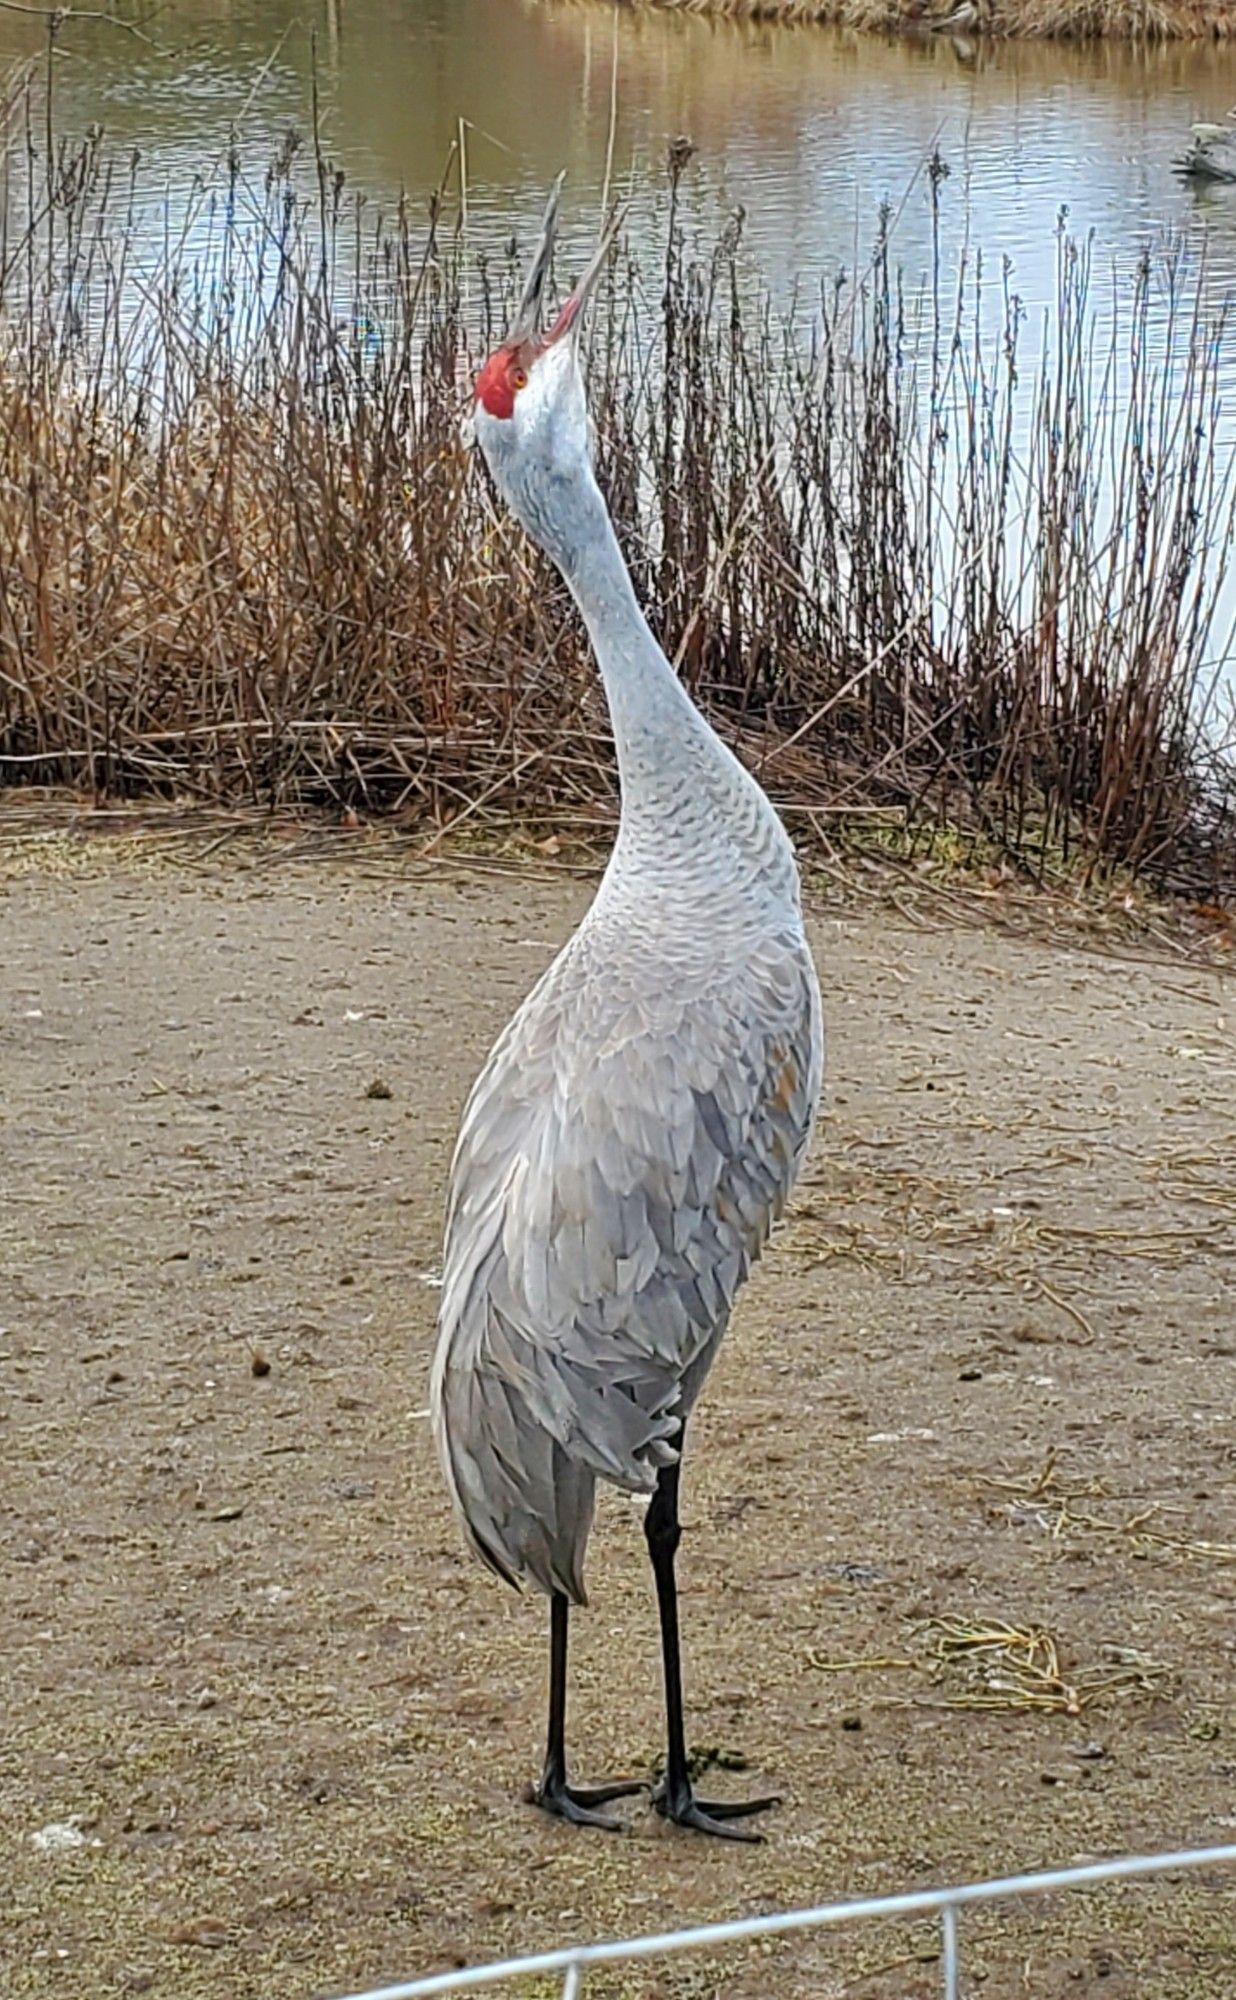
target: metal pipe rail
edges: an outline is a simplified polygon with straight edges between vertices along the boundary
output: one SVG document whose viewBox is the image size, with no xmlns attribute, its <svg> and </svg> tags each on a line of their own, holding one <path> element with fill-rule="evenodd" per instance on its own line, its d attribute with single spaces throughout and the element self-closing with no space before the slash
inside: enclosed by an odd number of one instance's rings
<svg viewBox="0 0 1236 2000">
<path fill-rule="evenodd" d="M 348 2000 L 419 2000 L 541 1974 L 563 1973 L 562 2000 L 580 2000 L 588 1967 L 682 1951 L 715 1948 L 729 1943 L 871 1919 L 937 1914 L 941 1921 L 942 2000 L 960 2000 L 960 1947 L 958 1912 L 970 1905 L 1091 1885 L 1209 1867 L 1236 1866 L 1235 1844 L 1097 1862 L 1058 1870 L 998 1878 L 938 1889 L 842 1901 L 775 1915 L 739 1919 L 615 1941 L 571 1947 L 456 1970 L 348 1996 Z"/>
</svg>

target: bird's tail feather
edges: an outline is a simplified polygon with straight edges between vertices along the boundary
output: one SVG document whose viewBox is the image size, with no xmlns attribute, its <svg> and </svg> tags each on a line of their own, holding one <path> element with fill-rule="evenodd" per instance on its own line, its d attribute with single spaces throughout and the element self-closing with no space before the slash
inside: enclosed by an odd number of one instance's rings
<svg viewBox="0 0 1236 2000">
<path fill-rule="evenodd" d="M 517 1588 L 527 1583 L 547 1594 L 562 1592 L 572 1603 L 586 1604 L 583 1565 L 594 1509 L 596 1480 L 590 1468 L 571 1457 L 542 1425 L 532 1420 L 519 1389 L 487 1369 L 448 1369 L 444 1371 L 434 1414 L 443 1467 L 466 1538 L 479 1558 L 506 1582 Z"/>
</svg>

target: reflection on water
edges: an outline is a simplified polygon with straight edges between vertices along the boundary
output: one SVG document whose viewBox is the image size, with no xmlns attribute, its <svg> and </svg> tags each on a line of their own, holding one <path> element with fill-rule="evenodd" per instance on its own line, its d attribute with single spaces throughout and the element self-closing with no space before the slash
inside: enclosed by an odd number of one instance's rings
<svg viewBox="0 0 1236 2000">
<path fill-rule="evenodd" d="M 115 141 L 141 146 L 148 166 L 176 192 L 237 126 L 259 149 L 276 142 L 289 122 L 310 124 L 314 44 L 323 142 L 349 174 L 374 192 L 433 188 L 463 119 L 473 220 L 479 230 L 505 231 L 513 211 L 534 207 L 547 180 L 564 164 L 590 229 L 605 171 L 615 47 L 617 114 L 612 155 L 619 175 L 661 162 L 668 137 L 685 132 L 700 148 L 690 177 L 701 230 L 715 233 L 719 215 L 742 203 L 758 263 L 778 285 L 852 263 L 883 197 L 898 200 L 935 142 L 950 168 L 955 248 L 967 191 L 975 242 L 990 259 L 1012 258 L 1017 288 L 1033 306 L 1052 294 L 1052 230 L 1063 205 L 1071 226 L 1124 260 L 1164 228 L 1207 224 L 1216 281 L 1236 283 L 1236 188 L 1193 194 L 1175 179 L 1170 165 L 1192 118 L 1222 118 L 1236 96 L 1236 62 L 1221 49 L 1180 45 L 1138 54 L 1128 48 L 966 43 L 938 37 L 889 41 L 820 29 L 743 27 L 642 10 L 610 12 L 599 0 L 316 0 L 170 0 L 148 26 L 158 49 L 102 21 L 64 26 L 55 62 L 58 127 L 74 133 L 99 120 Z M 912 271 L 926 260 L 929 212 L 922 184 L 913 190 L 898 224 L 899 253 Z M 40 50 L 40 26 L 0 12 L 0 58 Z"/>
<path fill-rule="evenodd" d="M 99 121 L 114 144 L 142 149 L 142 185 L 165 196 L 145 209 L 153 237 L 187 203 L 195 175 L 239 133 L 248 165 L 259 168 L 291 126 L 310 128 L 315 91 L 323 146 L 354 183 L 381 197 L 402 189 L 423 202 L 464 134 L 470 233 L 496 248 L 539 211 L 547 181 L 565 164 L 571 192 L 565 223 L 571 251 L 593 236 L 610 158 L 616 182 L 637 182 L 632 228 L 661 243 L 657 188 L 668 138 L 686 133 L 698 148 L 683 189 L 693 235 L 706 250 L 736 205 L 745 209 L 747 253 L 783 301 L 864 260 L 882 200 L 896 206 L 895 255 L 915 281 L 931 262 L 931 209 L 924 162 L 935 144 L 947 166 L 940 237 L 946 266 L 956 269 L 964 245 L 997 281 L 1008 259 L 1010 284 L 1028 306 L 1030 339 L 1055 290 L 1056 228 L 1062 209 L 1074 234 L 1093 234 L 1096 272 L 1110 259 L 1127 275 L 1141 249 L 1170 229 L 1205 242 L 1213 296 L 1236 290 L 1236 185 L 1191 192 L 1170 166 L 1192 119 L 1223 119 L 1236 97 L 1234 57 L 1208 44 L 1150 50 L 861 37 L 846 32 L 727 24 L 577 0 L 203 0 L 170 0 L 147 24 L 156 47 L 104 21 L 65 23 L 53 59 L 57 128 L 71 136 Z M 0 60 L 46 49 L 39 22 L 0 11 Z"/>
</svg>

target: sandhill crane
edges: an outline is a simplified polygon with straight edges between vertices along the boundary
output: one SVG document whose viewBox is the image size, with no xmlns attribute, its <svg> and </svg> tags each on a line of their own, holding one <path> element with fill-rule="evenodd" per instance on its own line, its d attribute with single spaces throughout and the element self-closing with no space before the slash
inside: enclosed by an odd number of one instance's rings
<svg viewBox="0 0 1236 2000">
<path fill-rule="evenodd" d="M 598 1478 L 651 1498 L 644 1523 L 659 1603 L 669 1750 L 652 1801 L 668 1820 L 735 1839 L 760 1838 L 732 1823 L 776 1801 L 707 1803 L 694 1797 L 685 1751 L 674 1561 L 679 1537 L 678 1488 L 685 1427 L 746 1276 L 784 1204 L 807 1146 L 822 1077 L 823 1039 L 817 981 L 802 924 L 798 871 L 789 839 L 765 794 L 700 716 L 642 616 L 592 467 L 577 335 L 616 225 L 546 333 L 541 315 L 558 213 L 556 184 L 514 326 L 476 379 L 476 436 L 502 498 L 566 577 L 596 651 L 615 738 L 623 803 L 617 840 L 591 909 L 499 1038 L 466 1102 L 450 1178 L 439 1338 L 431 1383 L 434 1427 L 448 1484 L 470 1548 L 507 1583 L 535 1585 L 551 1602 L 550 1710 L 545 1764 L 533 1800 L 579 1825 L 616 1826 L 597 1806 L 645 1787 L 630 1781 L 584 1790 L 566 1783 L 565 1710 L 569 1605 L 586 1602 L 582 1569 Z"/>
</svg>

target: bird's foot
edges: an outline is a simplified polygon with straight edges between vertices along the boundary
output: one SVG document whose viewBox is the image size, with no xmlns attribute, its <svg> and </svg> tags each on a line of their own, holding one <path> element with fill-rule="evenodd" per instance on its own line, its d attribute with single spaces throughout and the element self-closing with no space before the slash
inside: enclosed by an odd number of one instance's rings
<svg viewBox="0 0 1236 2000">
<path fill-rule="evenodd" d="M 594 1809 L 616 1799 L 646 1792 L 647 1786 L 638 1780 L 620 1781 L 596 1787 L 569 1786 L 561 1772 L 546 1769 L 538 1785 L 530 1786 L 526 1795 L 528 1801 L 548 1813 L 574 1824 L 621 1832 L 625 1830 L 619 1821 Z"/>
<path fill-rule="evenodd" d="M 737 1826 L 733 1822 L 751 1817 L 781 1803 L 777 1794 L 744 1801 L 703 1801 L 694 1795 L 689 1780 L 685 1778 L 672 1787 L 664 1777 L 658 1781 L 653 1793 L 653 1805 L 662 1816 L 676 1824 L 718 1837 L 751 1844 L 761 1844 L 765 1837 L 761 1832 Z"/>
</svg>

